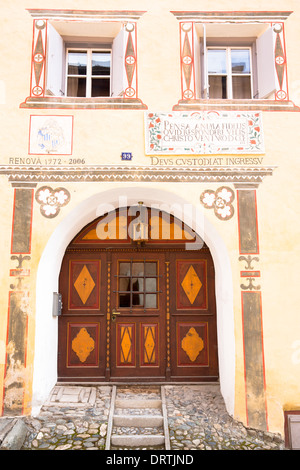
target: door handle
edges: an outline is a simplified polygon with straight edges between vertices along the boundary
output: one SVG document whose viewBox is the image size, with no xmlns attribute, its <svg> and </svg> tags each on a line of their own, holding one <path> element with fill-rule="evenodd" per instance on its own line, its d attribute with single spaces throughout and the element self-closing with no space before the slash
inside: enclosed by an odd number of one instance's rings
<svg viewBox="0 0 300 470">
<path fill-rule="evenodd" d="M 116 320 L 116 316 L 121 314 L 121 312 L 117 312 L 115 309 L 113 309 L 111 314 L 111 318 L 113 322 L 114 321 Z"/>
</svg>

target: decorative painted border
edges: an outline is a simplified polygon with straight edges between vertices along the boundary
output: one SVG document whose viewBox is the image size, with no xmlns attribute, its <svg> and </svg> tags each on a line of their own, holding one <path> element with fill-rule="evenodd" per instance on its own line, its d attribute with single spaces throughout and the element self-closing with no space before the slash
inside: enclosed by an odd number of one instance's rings
<svg viewBox="0 0 300 470">
<path fill-rule="evenodd" d="M 265 384 L 265 370 L 263 336 L 262 299 L 261 284 L 257 285 L 261 274 L 256 263 L 259 263 L 259 241 L 256 192 L 255 188 L 246 187 L 237 191 L 238 224 L 239 244 L 239 261 L 243 263 L 244 270 L 240 271 L 241 281 L 240 287 L 241 291 L 241 301 L 243 332 L 243 338 L 245 377 L 245 391 L 246 413 L 247 425 L 264 430 L 268 430 L 268 414 Z"/>
<path fill-rule="evenodd" d="M 77 166 L 73 167 L 67 166 L 20 165 L 20 166 L 9 165 L 5 166 L 0 166 L 0 175 L 6 175 L 11 183 L 26 182 L 26 183 L 49 182 L 114 182 L 118 181 L 161 182 L 213 182 L 224 183 L 257 184 L 261 183 L 266 176 L 271 176 L 276 167 L 270 166 L 249 167 L 243 166 L 227 167 L 229 166 L 216 166 L 198 167 L 184 166 L 180 167 L 172 166 L 162 166 L 158 167 L 148 166 L 120 166 L 116 165 L 108 166 Z"/>
<path fill-rule="evenodd" d="M 53 19 L 78 19 L 85 20 L 92 19 L 113 20 L 137 20 L 147 11 L 135 10 L 82 10 L 60 9 L 27 9 L 31 16 L 36 19 L 42 18 Z"/>
<path fill-rule="evenodd" d="M 233 20 L 242 22 L 246 20 L 252 21 L 255 20 L 286 21 L 293 12 L 291 11 L 177 11 L 175 10 L 170 12 L 179 20 L 187 20 L 191 21 L 193 20 L 202 21 L 207 20 L 216 21 L 224 21 Z"/>
<path fill-rule="evenodd" d="M 34 189 L 35 185 L 12 184 L 14 188 L 13 209 L 10 256 L 11 261 L 18 263 L 9 270 L 10 282 L 8 294 L 8 303 L 6 349 L 4 369 L 3 401 L 0 415 L 20 415 L 26 413 L 28 404 L 26 401 L 25 389 L 29 379 L 30 370 L 27 369 L 27 343 L 29 323 L 29 319 L 32 314 L 30 303 L 31 301 L 30 280 L 31 266 L 31 240 L 33 211 Z M 26 260 L 26 267 L 22 266 Z"/>
</svg>

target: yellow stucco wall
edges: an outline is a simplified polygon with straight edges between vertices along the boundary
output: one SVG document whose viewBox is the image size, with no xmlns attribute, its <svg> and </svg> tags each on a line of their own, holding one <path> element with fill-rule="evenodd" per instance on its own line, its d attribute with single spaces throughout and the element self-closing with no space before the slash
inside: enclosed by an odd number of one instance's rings
<svg viewBox="0 0 300 470">
<path fill-rule="evenodd" d="M 298 202 L 300 169 L 298 161 L 300 144 L 300 112 L 273 112 L 263 111 L 265 150 L 263 165 L 275 166 L 274 174 L 265 178 L 257 190 L 260 261 L 262 301 L 262 318 L 268 427 L 270 431 L 283 433 L 283 409 L 300 409 L 300 338 L 299 315 L 300 293 L 299 285 L 300 239 L 299 206 Z M 84 158 L 87 165 L 121 164 L 120 155 L 122 151 L 132 151 L 134 165 L 150 165 L 150 158 L 145 155 L 144 110 L 20 109 L 20 105 L 29 94 L 32 41 L 32 18 L 25 8 L 48 9 L 49 2 L 42 0 L 5 2 L 1 0 L 0 34 L 0 47 L 3 67 L 0 78 L 0 129 L 1 147 L 0 166 L 18 163 L 18 158 L 28 157 L 29 121 L 31 115 L 74 115 L 73 160 Z M 126 10 L 145 10 L 138 23 L 138 96 L 151 112 L 170 112 L 181 97 L 181 85 L 179 43 L 179 23 L 170 10 L 209 11 L 212 7 L 212 1 L 182 0 L 147 1 L 103 0 L 52 0 L 51 9 Z M 71 201 L 54 219 L 42 218 L 38 204 L 33 204 L 33 217 L 29 289 L 30 297 L 28 321 L 24 411 L 30 413 L 35 347 L 35 284 L 40 258 L 51 234 L 60 223 L 83 199 L 113 187 L 122 188 L 124 183 L 49 183 L 53 187 L 63 186 L 71 193 Z M 232 270 L 235 346 L 236 351 L 235 406 L 234 417 L 246 423 L 246 412 L 240 278 L 241 265 L 239 261 L 237 216 L 226 222 L 217 219 L 212 211 L 204 210 L 206 216 L 220 234 L 228 251 Z M 9 271 L 12 267 L 10 260 L 10 250 L 13 209 L 13 190 L 6 176 L 0 176 L 1 203 L 0 208 L 1 231 L 0 312 L 0 408 L 2 403 L 8 312 Z M 290 100 L 300 107 L 300 63 L 298 58 L 300 41 L 300 6 L 298 0 L 251 0 L 251 11 L 293 11 L 285 25 Z M 217 189 L 214 183 L 144 183 L 153 189 L 162 187 L 169 192 L 182 195 L 192 204 L 199 207 L 199 196 L 203 189 Z M 213 4 L 214 11 L 249 10 L 249 2 L 242 0 L 216 0 Z"/>
</svg>

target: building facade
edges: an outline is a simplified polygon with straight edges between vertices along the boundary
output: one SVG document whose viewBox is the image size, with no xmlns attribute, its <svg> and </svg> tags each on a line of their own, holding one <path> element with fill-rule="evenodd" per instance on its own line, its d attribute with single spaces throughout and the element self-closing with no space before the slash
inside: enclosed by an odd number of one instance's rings
<svg viewBox="0 0 300 470">
<path fill-rule="evenodd" d="M 5 65 L 0 78 L 1 122 L 1 222 L 2 226 L 0 344 L 1 415 L 36 414 L 57 382 L 82 383 L 185 383 L 218 382 L 229 414 L 250 427 L 283 434 L 289 443 L 299 424 L 300 345 L 298 272 L 299 256 L 298 168 L 300 109 L 300 67 L 298 58 L 300 9 L 295 0 L 280 1 L 252 1 L 251 9 L 239 0 L 216 0 L 213 11 L 209 1 L 126 2 L 53 0 L 50 10 L 48 2 L 19 0 L 2 5 L 1 26 L 1 50 Z"/>
</svg>

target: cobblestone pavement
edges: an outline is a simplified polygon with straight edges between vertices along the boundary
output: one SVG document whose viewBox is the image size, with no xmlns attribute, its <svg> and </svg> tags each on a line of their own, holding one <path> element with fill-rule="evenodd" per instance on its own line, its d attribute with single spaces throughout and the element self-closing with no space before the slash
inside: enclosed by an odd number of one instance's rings
<svg viewBox="0 0 300 470">
<path fill-rule="evenodd" d="M 195 385 L 166 385 L 165 390 L 171 450 L 284 450 L 284 445 L 281 436 L 246 428 L 240 423 L 233 420 L 226 411 L 223 399 L 218 389 L 207 390 Z M 96 402 L 91 406 L 57 406 L 53 404 L 44 406 L 37 417 L 26 417 L 26 425 L 29 431 L 22 450 L 104 450 L 105 446 L 112 387 L 108 386 L 97 386 Z"/>
</svg>

